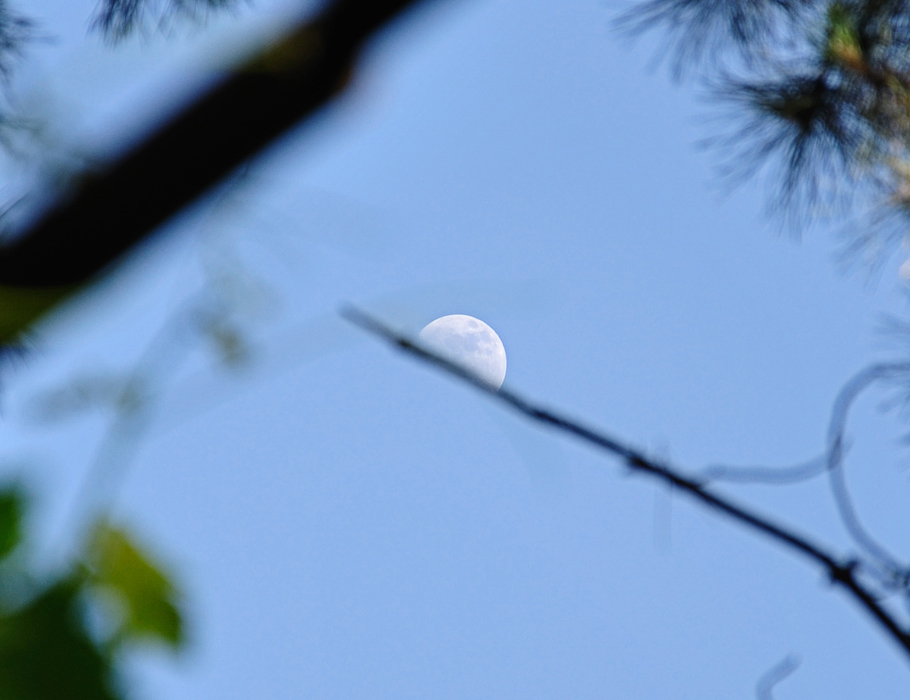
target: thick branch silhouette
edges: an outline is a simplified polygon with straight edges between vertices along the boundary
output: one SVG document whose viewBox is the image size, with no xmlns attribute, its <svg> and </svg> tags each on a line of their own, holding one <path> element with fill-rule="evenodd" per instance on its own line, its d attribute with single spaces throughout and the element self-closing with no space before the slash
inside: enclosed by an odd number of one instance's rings
<svg viewBox="0 0 910 700">
<path fill-rule="evenodd" d="M 226 78 L 113 161 L 79 177 L 68 192 L 0 246 L 0 291 L 5 293 L 3 306 L 32 303 L 39 307 L 33 311 L 18 311 L 17 317 L 0 324 L 0 341 L 11 339 L 58 299 L 91 279 L 303 119 L 316 112 L 347 85 L 353 65 L 368 38 L 420 0 L 334 0 L 309 20 L 301 21 L 285 38 L 239 64 Z M 22 290 L 59 290 L 44 303 L 23 296 Z"/>
<path fill-rule="evenodd" d="M 736 502 L 730 497 L 710 490 L 704 479 L 687 475 L 675 466 L 655 460 L 617 438 L 534 404 L 510 390 L 490 385 L 466 369 L 434 353 L 364 312 L 351 306 L 341 309 L 342 316 L 355 325 L 387 342 L 397 349 L 447 372 L 471 384 L 532 420 L 569 434 L 616 457 L 634 472 L 646 475 L 668 484 L 697 501 L 718 511 L 735 521 L 801 555 L 822 569 L 833 583 L 842 586 L 859 606 L 869 614 L 901 649 L 910 663 L 910 635 L 892 614 L 878 602 L 876 592 L 867 587 L 858 576 L 859 561 L 852 559 L 842 559 L 788 525 L 780 524 L 768 516 Z"/>
</svg>

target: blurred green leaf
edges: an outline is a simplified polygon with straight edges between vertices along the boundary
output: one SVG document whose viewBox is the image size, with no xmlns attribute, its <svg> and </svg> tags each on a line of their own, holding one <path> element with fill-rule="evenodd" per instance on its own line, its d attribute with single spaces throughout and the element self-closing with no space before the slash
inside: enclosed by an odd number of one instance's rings
<svg viewBox="0 0 910 700">
<path fill-rule="evenodd" d="M 103 597 L 114 598 L 115 607 L 119 609 L 119 619 L 115 621 L 115 641 L 153 639 L 174 648 L 178 647 L 184 640 L 182 619 L 177 604 L 177 593 L 173 585 L 157 564 L 135 544 L 127 533 L 108 524 L 102 524 L 95 530 L 87 555 L 89 582 Z"/>
<path fill-rule="evenodd" d="M 57 583 L 25 606 L 7 615 L 0 616 L 0 699 L 5 700 L 117 700 L 122 696 L 116 691 L 110 659 L 101 652 L 86 630 L 84 613 L 78 584 L 70 579 Z"/>
<path fill-rule="evenodd" d="M 8 487 L 0 492 L 0 559 L 5 558 L 17 547 L 22 538 L 22 522 L 24 507 L 24 497 L 20 489 Z"/>
</svg>

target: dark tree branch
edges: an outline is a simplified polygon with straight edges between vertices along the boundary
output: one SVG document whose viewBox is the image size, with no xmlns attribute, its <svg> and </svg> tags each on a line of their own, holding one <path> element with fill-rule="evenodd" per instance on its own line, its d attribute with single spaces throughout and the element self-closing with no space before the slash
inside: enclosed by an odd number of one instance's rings
<svg viewBox="0 0 910 700">
<path fill-rule="evenodd" d="M 315 113 L 347 84 L 354 63 L 367 39 L 419 0 L 335 0 L 309 21 L 302 21 L 287 37 L 237 66 L 228 77 L 122 155 L 119 159 L 81 178 L 67 194 L 42 213 L 0 249 L 0 305 L 5 313 L 18 304 L 16 318 L 0 318 L 0 342 L 11 340 L 62 295 L 87 282 L 234 171 L 306 117 Z M 18 308 L 30 300 L 37 310 L 25 314 Z M 48 298 L 27 296 L 37 289 Z"/>
<path fill-rule="evenodd" d="M 727 496 L 710 491 L 702 479 L 688 476 L 676 468 L 652 459 L 618 439 L 563 416 L 540 407 L 509 390 L 490 385 L 466 369 L 435 354 L 365 313 L 353 307 L 344 307 L 340 314 L 350 322 L 390 343 L 393 347 L 462 379 L 495 398 L 507 404 L 528 418 L 576 437 L 615 456 L 634 472 L 651 476 L 679 490 L 695 500 L 716 510 L 808 559 L 824 571 L 832 583 L 842 586 L 860 607 L 866 611 L 901 649 L 910 662 L 910 635 L 878 601 L 874 592 L 866 587 L 857 576 L 858 561 L 843 560 L 788 526 L 778 524 L 769 517 L 737 503 Z"/>
</svg>

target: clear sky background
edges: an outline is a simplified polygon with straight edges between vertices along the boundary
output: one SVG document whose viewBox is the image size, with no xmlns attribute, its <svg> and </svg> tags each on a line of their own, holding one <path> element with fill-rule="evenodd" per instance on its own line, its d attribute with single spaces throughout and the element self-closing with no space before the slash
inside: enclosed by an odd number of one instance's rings
<svg viewBox="0 0 910 700">
<path fill-rule="evenodd" d="M 410 333 L 444 313 L 471 313 L 495 328 L 508 350 L 507 386 L 693 470 L 715 463 L 787 465 L 821 453 L 831 401 L 842 384 L 869 361 L 906 350 L 878 331 L 883 315 L 904 313 L 900 250 L 875 277 L 840 272 L 834 228 L 809 231 L 801 242 L 780 233 L 763 215 L 763 190 L 754 183 L 723 197 L 712 172 L 712 156 L 695 145 L 719 127 L 691 84 L 678 86 L 651 63 L 658 36 L 630 45 L 610 28 L 619 8 L 591 0 L 462 0 L 433 4 L 398 24 L 371 47 L 348 94 L 280 144 L 244 178 L 186 215 L 143 255 L 43 328 L 33 357 L 7 376 L 2 427 L 6 472 L 25 476 L 37 496 L 36 520 L 49 561 L 79 536 L 88 503 L 79 494 L 110 424 L 110 412 L 90 411 L 62 420 L 41 420 L 41 396 L 60 388 L 129 371 L 143 355 L 158 362 L 156 411 L 131 460 L 116 459 L 92 498 L 114 497 L 114 513 L 173 569 L 187 600 L 190 645 L 180 658 L 152 649 L 129 665 L 136 698 L 170 700 L 242 698 L 579 698 L 669 699 L 750 698 L 761 674 L 791 652 L 802 657 L 801 668 L 776 690 L 776 698 L 907 698 L 908 663 L 855 606 L 802 561 L 569 440 L 531 426 L 479 393 L 387 349 L 338 318 L 338 306 L 352 302 Z M 44 0 L 26 6 L 55 40 L 33 47 L 17 80 L 20 109 L 43 118 L 61 153 L 108 148 L 210 77 L 229 55 L 286 16 L 288 6 L 253 5 L 201 29 L 178 28 L 169 39 L 152 33 L 112 49 L 85 31 L 93 3 Z M 894 551 L 907 553 L 908 454 L 896 441 L 904 427 L 877 411 L 881 394 L 861 402 L 851 430 L 850 482 L 864 520 Z M 204 269 L 233 273 L 251 357 L 241 368 L 225 369 L 192 333 L 160 336 L 201 289 Z M 742 487 L 730 490 L 846 552 L 851 550 L 822 481 L 793 487 Z"/>
</svg>

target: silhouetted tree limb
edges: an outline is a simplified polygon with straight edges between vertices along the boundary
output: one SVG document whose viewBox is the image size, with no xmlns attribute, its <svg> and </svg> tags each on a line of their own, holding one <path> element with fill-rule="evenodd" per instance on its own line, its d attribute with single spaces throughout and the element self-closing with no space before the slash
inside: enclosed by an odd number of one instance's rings
<svg viewBox="0 0 910 700">
<path fill-rule="evenodd" d="M 0 342 L 12 339 L 51 306 L 88 281 L 251 158 L 306 117 L 320 109 L 347 84 L 354 63 L 367 39 L 418 0 L 338 0 L 328 3 L 316 16 L 300 23 L 285 38 L 236 66 L 221 82 L 112 162 L 83 175 L 68 192 L 20 231 L 13 232 L 0 250 Z"/>
<path fill-rule="evenodd" d="M 536 405 L 508 389 L 494 387 L 464 368 L 437 355 L 369 315 L 353 307 L 345 307 L 340 314 L 350 322 L 386 341 L 396 348 L 455 376 L 508 405 L 530 419 L 564 432 L 611 454 L 636 473 L 647 475 L 663 482 L 800 555 L 822 568 L 831 582 L 840 586 L 869 614 L 901 649 L 910 663 L 910 634 L 889 611 L 879 603 L 877 592 L 867 587 L 858 576 L 859 560 L 839 557 L 789 526 L 778 523 L 769 517 L 737 503 L 729 496 L 713 492 L 702 478 L 687 475 L 674 466 L 654 460 L 619 439 Z"/>
</svg>

